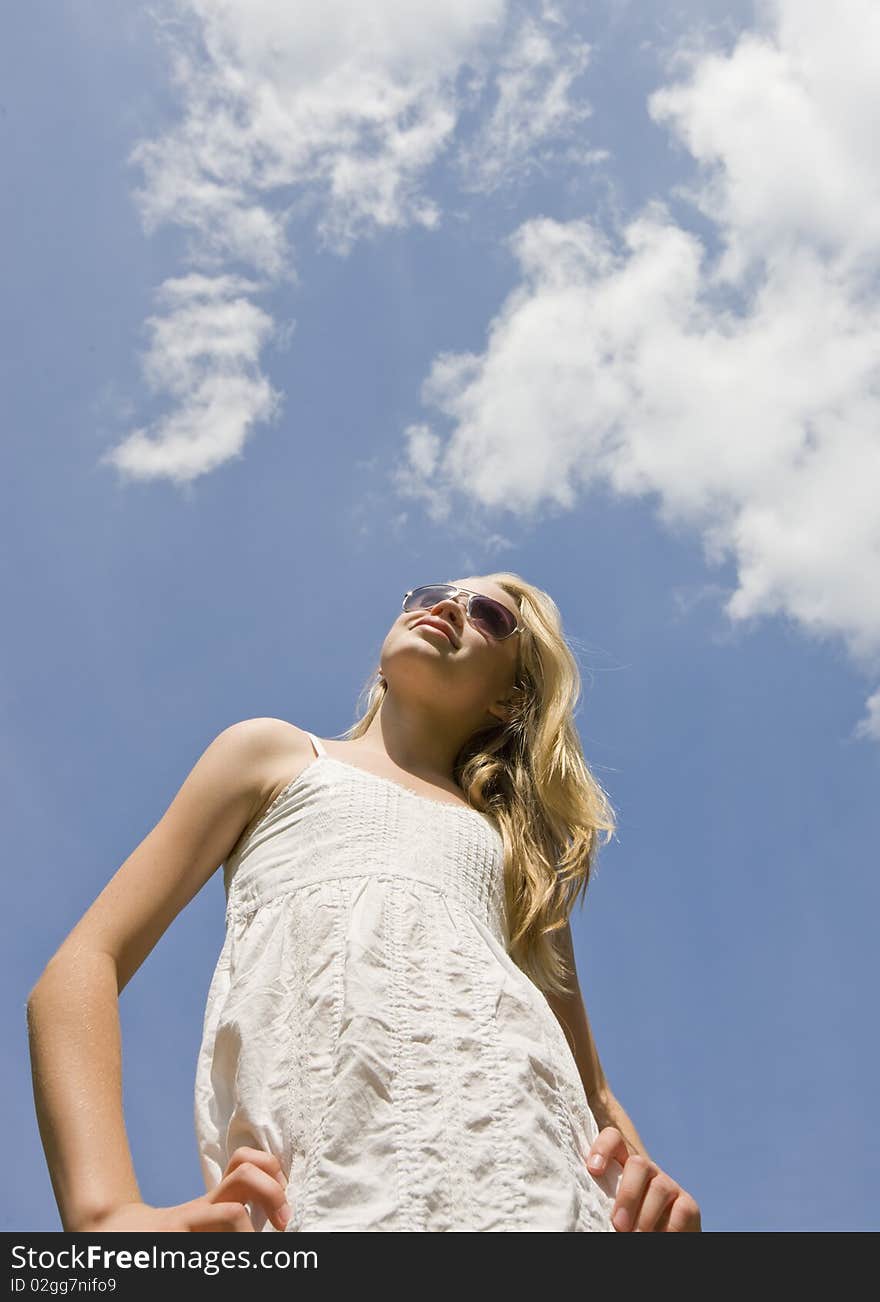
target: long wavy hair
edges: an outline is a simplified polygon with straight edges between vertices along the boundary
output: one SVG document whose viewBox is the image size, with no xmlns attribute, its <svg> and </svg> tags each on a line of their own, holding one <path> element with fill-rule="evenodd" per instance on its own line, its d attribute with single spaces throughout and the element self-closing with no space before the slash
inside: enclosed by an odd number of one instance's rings
<svg viewBox="0 0 880 1302">
<path fill-rule="evenodd" d="M 454 764 L 454 777 L 470 805 L 492 817 L 504 842 L 504 879 L 510 956 L 544 993 L 571 993 L 570 968 L 552 935 L 567 923 L 578 896 L 584 898 L 599 849 L 599 834 L 606 833 L 606 844 L 617 827 L 610 799 L 587 765 L 573 720 L 582 691 L 579 664 L 567 640 L 558 606 L 546 592 L 509 571 L 482 576 L 501 586 L 517 603 L 521 625 L 517 672 L 509 719 L 480 727 L 463 745 Z M 354 739 L 366 732 L 388 689 L 378 665 L 358 697 L 356 722 L 338 738 Z"/>
</svg>

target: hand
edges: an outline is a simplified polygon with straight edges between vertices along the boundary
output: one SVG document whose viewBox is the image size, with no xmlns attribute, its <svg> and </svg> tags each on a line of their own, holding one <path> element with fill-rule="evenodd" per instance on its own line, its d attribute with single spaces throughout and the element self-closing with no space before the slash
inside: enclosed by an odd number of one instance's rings
<svg viewBox="0 0 880 1302">
<path fill-rule="evenodd" d="M 279 1160 L 266 1151 L 242 1146 L 234 1151 L 218 1185 L 209 1193 L 179 1205 L 160 1208 L 139 1202 L 118 1205 L 109 1212 L 92 1218 L 77 1228 L 78 1232 L 91 1233 L 121 1232 L 256 1232 L 244 1202 L 259 1203 L 278 1231 L 283 1231 L 292 1214 L 286 1202 L 286 1181 Z"/>
<path fill-rule="evenodd" d="M 623 1168 L 611 1217 L 617 1231 L 701 1232 L 701 1213 L 696 1201 L 651 1160 L 629 1146 L 620 1130 L 613 1126 L 607 1126 L 600 1131 L 590 1148 L 587 1164 L 591 1174 L 599 1175 L 607 1168 L 609 1160 L 617 1161 Z"/>
</svg>

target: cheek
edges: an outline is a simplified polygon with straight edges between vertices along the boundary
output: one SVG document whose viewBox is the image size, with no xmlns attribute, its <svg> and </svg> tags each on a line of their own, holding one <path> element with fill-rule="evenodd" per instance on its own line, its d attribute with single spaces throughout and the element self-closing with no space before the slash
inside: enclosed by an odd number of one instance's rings
<svg viewBox="0 0 880 1302">
<path fill-rule="evenodd" d="M 399 623 L 392 626 L 388 631 L 382 644 L 380 655 L 390 654 L 405 647 L 410 641 L 412 634 L 408 624 Z"/>
</svg>

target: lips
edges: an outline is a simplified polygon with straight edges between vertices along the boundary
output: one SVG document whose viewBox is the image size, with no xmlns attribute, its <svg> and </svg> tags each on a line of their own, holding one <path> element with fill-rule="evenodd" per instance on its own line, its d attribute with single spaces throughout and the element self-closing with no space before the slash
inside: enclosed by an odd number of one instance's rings
<svg viewBox="0 0 880 1302">
<path fill-rule="evenodd" d="M 448 625 L 443 621 L 434 617 L 430 617 L 418 621 L 413 627 L 425 625 L 435 628 L 442 633 L 446 635 L 452 645 L 456 645 L 454 636 Z"/>
</svg>

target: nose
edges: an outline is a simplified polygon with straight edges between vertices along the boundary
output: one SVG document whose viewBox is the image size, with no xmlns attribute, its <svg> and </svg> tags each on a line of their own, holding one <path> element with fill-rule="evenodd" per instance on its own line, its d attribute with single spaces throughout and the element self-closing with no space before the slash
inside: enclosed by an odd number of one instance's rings
<svg viewBox="0 0 880 1302">
<path fill-rule="evenodd" d="M 465 613 L 460 599 L 445 597 L 430 608 L 430 612 L 448 620 L 460 635 L 462 631 L 465 619 Z"/>
</svg>

